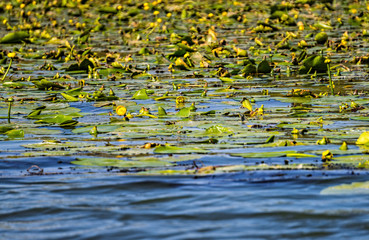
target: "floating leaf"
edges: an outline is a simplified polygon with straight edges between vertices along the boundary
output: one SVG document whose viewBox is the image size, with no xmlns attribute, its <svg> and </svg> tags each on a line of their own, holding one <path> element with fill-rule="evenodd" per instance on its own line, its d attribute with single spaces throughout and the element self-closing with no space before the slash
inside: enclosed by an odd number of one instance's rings
<svg viewBox="0 0 369 240">
<path fill-rule="evenodd" d="M 346 156 L 334 157 L 332 160 L 337 163 L 351 163 L 349 164 L 355 163 L 364 162 L 368 160 L 369 160 L 369 155 L 344 155 Z"/>
<path fill-rule="evenodd" d="M 47 141 L 43 141 L 40 143 L 29 144 L 23 145 L 22 146 L 26 148 L 30 148 L 44 150 L 56 149 L 75 148 L 84 148 L 90 146 L 95 146 L 95 144 L 84 142 L 63 142 L 56 140 L 45 140 Z"/>
<path fill-rule="evenodd" d="M 72 116 L 69 116 L 60 114 L 58 115 L 53 116 L 55 117 L 44 118 L 37 121 L 34 123 L 42 123 L 57 124 L 61 126 L 73 126 L 77 124 L 79 122 L 75 120 L 74 121 Z"/>
<path fill-rule="evenodd" d="M 71 102 L 75 102 L 80 100 L 79 99 L 65 93 L 60 93 L 65 99 Z"/>
<path fill-rule="evenodd" d="M 176 115 L 176 116 L 185 118 L 189 117 L 191 110 L 189 107 L 184 107 L 186 108 L 182 108 Z"/>
<path fill-rule="evenodd" d="M 357 140 L 356 143 L 357 145 L 361 145 L 368 144 L 369 142 L 369 132 L 364 132 L 364 134 L 363 132 Z"/>
<path fill-rule="evenodd" d="M 346 195 L 351 194 L 349 195 L 358 194 L 369 194 L 369 181 L 365 181 L 367 182 L 354 182 L 350 184 L 343 184 L 326 188 L 321 191 L 320 194 L 325 195 Z"/>
<path fill-rule="evenodd" d="M 180 154 L 197 153 L 208 153 L 207 151 L 196 147 L 191 148 L 187 147 L 183 147 L 169 146 L 165 145 L 167 146 L 160 146 L 156 148 L 155 147 L 154 153 L 167 154 Z"/>
<path fill-rule="evenodd" d="M 131 168 L 156 167 L 171 166 L 172 164 L 166 161 L 151 160 L 133 161 L 127 161 L 118 159 L 102 158 L 77 158 L 77 160 L 71 162 L 72 164 L 90 166 L 111 166 L 125 168 Z"/>
<path fill-rule="evenodd" d="M 17 32 L 9 33 L 0 39 L 0 43 L 20 43 L 29 37 L 29 36 L 28 32 L 23 31 L 19 31 Z"/>
<path fill-rule="evenodd" d="M 13 129 L 15 127 L 7 126 L 0 126 L 0 134 L 3 134 Z"/>
<path fill-rule="evenodd" d="M 317 34 L 316 33 L 315 40 L 318 44 L 323 44 L 327 42 L 328 38 L 328 37 L 327 33 L 323 32 L 321 32 Z"/>
<path fill-rule="evenodd" d="M 107 133 L 115 131 L 124 130 L 118 125 L 98 125 L 98 133 Z M 87 133 L 91 131 L 91 126 L 87 126 L 85 127 L 81 127 L 73 129 L 72 132 L 76 134 L 85 133 Z"/>
<path fill-rule="evenodd" d="M 347 150 L 348 150 L 347 142 L 345 140 L 340 147 L 339 149 L 344 151 Z"/>
<path fill-rule="evenodd" d="M 272 68 L 270 66 L 268 61 L 264 60 L 258 64 L 257 68 L 257 72 L 260 73 L 264 73 L 266 74 L 271 72 Z"/>
<path fill-rule="evenodd" d="M 148 94 L 147 96 L 147 91 L 146 89 L 142 89 L 140 90 L 139 90 L 134 94 L 132 98 L 138 100 L 144 100 L 149 99 Z"/>
<path fill-rule="evenodd" d="M 23 138 L 24 136 L 24 130 L 20 129 L 14 129 L 12 130 L 11 130 L 7 132 L 6 133 L 9 138 Z"/>
<path fill-rule="evenodd" d="M 166 116 L 167 114 L 164 108 L 160 106 L 158 108 L 158 115 L 161 116 Z"/>
<path fill-rule="evenodd" d="M 224 134 L 222 133 L 229 134 L 233 134 L 233 133 L 232 129 L 219 125 L 214 125 L 206 129 L 206 134 Z"/>
<path fill-rule="evenodd" d="M 286 155 L 287 157 L 302 158 L 313 158 L 318 157 L 318 156 L 310 154 L 298 153 L 290 153 Z"/>
<path fill-rule="evenodd" d="M 267 152 L 241 153 L 231 153 L 231 156 L 234 156 L 246 158 L 267 158 L 282 157 L 286 157 L 288 153 L 289 154 L 295 154 L 298 152 L 291 150 L 290 151 L 274 152 Z"/>
</svg>

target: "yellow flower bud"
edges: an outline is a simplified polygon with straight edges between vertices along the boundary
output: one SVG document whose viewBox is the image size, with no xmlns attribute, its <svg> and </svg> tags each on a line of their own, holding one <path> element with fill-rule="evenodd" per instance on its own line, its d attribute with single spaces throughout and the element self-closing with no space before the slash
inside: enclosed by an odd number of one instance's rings
<svg viewBox="0 0 369 240">
<path fill-rule="evenodd" d="M 10 58 L 14 58 L 16 55 L 16 53 L 15 52 L 11 52 L 6 55 Z"/>
</svg>

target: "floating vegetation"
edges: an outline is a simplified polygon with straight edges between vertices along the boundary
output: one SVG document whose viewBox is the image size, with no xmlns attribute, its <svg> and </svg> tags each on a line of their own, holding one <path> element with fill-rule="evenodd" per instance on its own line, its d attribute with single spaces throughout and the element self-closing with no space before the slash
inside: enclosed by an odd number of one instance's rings
<svg viewBox="0 0 369 240">
<path fill-rule="evenodd" d="M 126 4 L 120 4 L 114 1 L 101 5 L 93 1 L 46 1 L 0 2 L 0 97 L 0 139 L 18 144 L 17 151 L 3 153 L 2 159 L 22 157 L 55 156 L 73 156 L 70 167 L 113 167 L 128 174 L 151 175 L 189 174 L 194 175 L 223 174 L 233 172 L 278 170 L 282 171 L 352 169 L 364 171 L 368 168 L 369 120 L 368 49 L 369 35 L 367 31 L 369 12 L 365 2 L 303 1 L 266 1 L 266 5 L 249 1 L 199 1 L 182 3 L 160 0 L 144 3 L 133 0 Z M 330 194 L 350 187 L 343 186 L 325 190 L 322 194 Z"/>
</svg>

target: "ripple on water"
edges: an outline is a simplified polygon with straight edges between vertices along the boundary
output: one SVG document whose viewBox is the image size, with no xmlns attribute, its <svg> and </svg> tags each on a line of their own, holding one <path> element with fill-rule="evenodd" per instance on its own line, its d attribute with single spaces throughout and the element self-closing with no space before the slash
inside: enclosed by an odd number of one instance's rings
<svg viewBox="0 0 369 240">
<path fill-rule="evenodd" d="M 320 191 L 333 183 L 352 181 L 352 179 L 338 175 L 327 179 L 319 178 L 308 180 L 270 181 L 242 181 L 240 173 L 235 179 L 225 176 L 213 178 L 167 177 L 150 177 L 140 178 L 136 177 L 99 175 L 94 177 L 84 176 L 38 176 L 27 178 L 3 179 L 1 192 L 2 198 L 2 207 L 0 211 L 0 219 L 1 239 L 99 239 L 103 238 L 116 239 L 188 239 L 283 239 L 340 238 L 354 236 L 361 238 L 368 234 L 369 219 L 368 200 L 357 195 L 349 196 L 345 195 L 335 196 L 320 195 Z"/>
</svg>

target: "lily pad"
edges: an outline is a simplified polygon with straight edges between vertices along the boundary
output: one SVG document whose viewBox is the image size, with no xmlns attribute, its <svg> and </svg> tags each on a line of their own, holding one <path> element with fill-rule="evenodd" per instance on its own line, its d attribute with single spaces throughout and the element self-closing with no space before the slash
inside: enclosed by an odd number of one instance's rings
<svg viewBox="0 0 369 240">
<path fill-rule="evenodd" d="M 15 32 L 9 33 L 0 39 L 0 43 L 6 44 L 11 43 L 20 43 L 28 38 L 29 38 L 29 36 L 28 32 L 22 31 L 17 31 L 19 32 Z"/>
<path fill-rule="evenodd" d="M 297 152 L 293 150 L 289 150 L 291 151 L 273 152 L 263 152 L 245 153 L 232 153 L 229 155 L 233 156 L 247 158 L 265 158 L 282 157 L 287 157 L 288 154 L 297 154 Z"/>
<path fill-rule="evenodd" d="M 330 187 L 323 189 L 320 193 L 320 194 L 325 195 L 343 195 L 362 194 L 369 194 L 369 181 L 365 181 L 367 182 L 354 182 L 350 184 L 343 184 Z"/>
<path fill-rule="evenodd" d="M 136 100 L 145 100 L 150 98 L 148 97 L 146 89 L 142 89 L 140 90 L 139 90 L 134 94 L 132 98 Z"/>
<path fill-rule="evenodd" d="M 168 162 L 164 161 L 151 160 L 135 161 L 127 161 L 118 159 L 102 158 L 77 158 L 76 161 L 71 161 L 72 164 L 88 166 L 111 166 L 125 168 L 129 168 L 158 167 L 171 166 L 172 164 Z"/>
<path fill-rule="evenodd" d="M 186 147 L 167 146 L 167 145 L 165 146 L 160 146 L 156 148 L 155 147 L 154 153 L 161 154 L 183 154 L 202 153 L 207 153 L 209 152 L 203 149 L 194 147 L 191 148 L 187 147 Z"/>
</svg>

